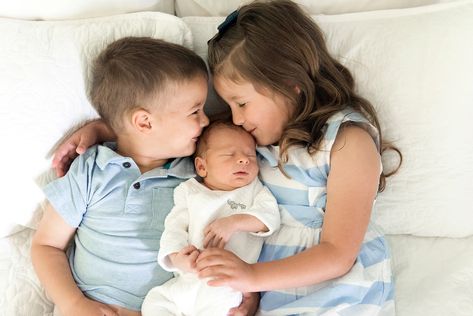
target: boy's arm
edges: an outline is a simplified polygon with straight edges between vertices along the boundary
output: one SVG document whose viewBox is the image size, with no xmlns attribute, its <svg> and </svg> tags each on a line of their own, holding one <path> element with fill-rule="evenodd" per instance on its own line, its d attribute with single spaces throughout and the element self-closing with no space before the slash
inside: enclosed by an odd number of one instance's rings
<svg viewBox="0 0 473 316">
<path fill-rule="evenodd" d="M 76 229 L 67 224 L 48 202 L 42 219 L 34 236 L 32 242 L 31 252 L 33 265 L 38 277 L 55 304 L 57 305 L 62 314 L 69 315 L 73 313 L 73 310 L 79 310 L 82 315 L 91 315 L 99 312 L 103 315 L 112 316 L 118 315 L 112 308 L 106 305 L 86 298 L 77 286 L 73 278 L 65 251 L 69 242 L 75 233 Z"/>
<path fill-rule="evenodd" d="M 84 296 L 77 286 L 73 278 L 65 252 L 67 246 L 69 242 L 74 235 L 76 228 L 69 226 L 52 207 L 48 202 L 43 217 L 33 238 L 31 252 L 33 265 L 38 276 L 41 282 L 52 299 L 59 307 L 61 311 L 67 310 L 69 306 L 74 304 Z"/>
</svg>

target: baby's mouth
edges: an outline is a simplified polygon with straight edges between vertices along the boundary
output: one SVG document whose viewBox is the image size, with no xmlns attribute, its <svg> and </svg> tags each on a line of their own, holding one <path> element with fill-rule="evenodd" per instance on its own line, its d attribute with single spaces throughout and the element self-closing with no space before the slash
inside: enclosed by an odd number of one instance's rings
<svg viewBox="0 0 473 316">
<path fill-rule="evenodd" d="M 233 174 L 239 176 L 244 176 L 248 175 L 248 172 L 244 171 L 236 171 L 238 172 L 234 172 Z"/>
</svg>

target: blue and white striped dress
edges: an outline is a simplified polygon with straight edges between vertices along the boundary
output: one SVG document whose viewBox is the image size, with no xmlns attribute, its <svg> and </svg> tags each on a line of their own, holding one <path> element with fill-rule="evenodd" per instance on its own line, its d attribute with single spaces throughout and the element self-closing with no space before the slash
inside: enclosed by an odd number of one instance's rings
<svg viewBox="0 0 473 316">
<path fill-rule="evenodd" d="M 291 178 L 285 177 L 277 167 L 279 151 L 278 146 L 258 147 L 260 162 L 260 175 L 263 182 L 275 196 L 279 204 L 281 213 L 281 229 L 266 240 L 259 261 L 270 261 L 290 256 L 319 243 L 326 204 L 326 188 L 328 175 L 330 171 L 330 151 L 342 123 L 351 122 L 360 126 L 369 132 L 378 145 L 378 133 L 375 127 L 369 123 L 364 116 L 349 109 L 333 114 L 326 123 L 321 149 L 310 155 L 305 148 L 294 147 L 289 149 L 288 161 L 284 168 Z M 343 276 L 316 285 L 261 293 L 261 298 L 259 315 L 342 315 L 346 316 L 363 315 L 394 315 L 393 285 L 388 246 L 382 234 L 370 223 L 357 259 L 351 270 Z"/>
</svg>

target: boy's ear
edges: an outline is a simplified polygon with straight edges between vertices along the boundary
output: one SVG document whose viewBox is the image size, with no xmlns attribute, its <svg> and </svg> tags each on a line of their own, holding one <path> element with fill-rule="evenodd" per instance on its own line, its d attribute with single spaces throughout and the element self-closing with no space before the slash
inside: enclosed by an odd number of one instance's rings
<svg viewBox="0 0 473 316">
<path fill-rule="evenodd" d="M 196 157 L 194 162 L 195 166 L 196 172 L 200 177 L 204 178 L 207 176 L 206 163 L 204 158 L 200 157 Z"/>
<path fill-rule="evenodd" d="M 132 114 L 131 120 L 132 126 L 140 132 L 147 133 L 151 132 L 152 126 L 152 118 L 149 112 L 143 109 L 135 110 Z"/>
</svg>

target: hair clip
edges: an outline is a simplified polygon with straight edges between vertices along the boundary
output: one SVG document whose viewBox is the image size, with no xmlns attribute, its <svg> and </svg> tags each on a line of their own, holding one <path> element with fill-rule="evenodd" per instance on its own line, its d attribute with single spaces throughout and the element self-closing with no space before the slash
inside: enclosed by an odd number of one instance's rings
<svg viewBox="0 0 473 316">
<path fill-rule="evenodd" d="M 233 25 L 235 24 L 238 16 L 238 10 L 236 10 L 229 14 L 223 22 L 217 27 L 218 31 L 212 38 L 207 41 L 207 45 L 208 44 L 213 40 L 219 40 L 224 33 Z"/>
<path fill-rule="evenodd" d="M 226 17 L 226 18 L 217 28 L 219 33 L 223 34 L 226 30 L 234 24 L 235 24 L 238 16 L 238 10 L 236 10 L 234 11 Z"/>
</svg>

